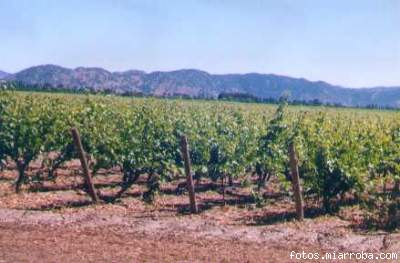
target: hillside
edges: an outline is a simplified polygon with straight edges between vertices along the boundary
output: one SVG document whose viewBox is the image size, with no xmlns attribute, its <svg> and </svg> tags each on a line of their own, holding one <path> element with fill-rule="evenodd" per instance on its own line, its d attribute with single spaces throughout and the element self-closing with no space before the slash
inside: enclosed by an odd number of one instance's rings
<svg viewBox="0 0 400 263">
<path fill-rule="evenodd" d="M 42 65 L 26 69 L 6 77 L 7 80 L 19 81 L 28 84 L 50 85 L 54 87 L 65 88 L 76 88 L 89 87 L 98 90 L 110 90 L 116 93 L 129 92 L 140 92 L 162 96 L 167 96 L 179 94 L 200 97 L 215 97 L 224 92 L 232 92 L 247 93 L 262 98 L 278 98 L 285 93 L 291 94 L 289 98 L 308 101 L 316 99 L 325 103 L 340 103 L 344 105 L 361 106 L 372 104 L 384 106 L 400 107 L 400 87 L 386 88 L 382 87 L 357 89 L 338 86 L 321 81 L 314 82 L 301 78 L 294 78 L 280 75 L 251 73 L 247 74 L 229 74 L 219 75 L 193 69 L 187 69 L 165 72 L 160 71 L 148 73 L 136 70 L 132 70 L 121 72 L 111 72 L 101 68 L 87 68 L 81 67 L 70 69 L 54 65 Z"/>
<path fill-rule="evenodd" d="M 2 79 L 6 77 L 6 76 L 10 74 L 6 72 L 0 70 L 0 79 Z"/>
</svg>

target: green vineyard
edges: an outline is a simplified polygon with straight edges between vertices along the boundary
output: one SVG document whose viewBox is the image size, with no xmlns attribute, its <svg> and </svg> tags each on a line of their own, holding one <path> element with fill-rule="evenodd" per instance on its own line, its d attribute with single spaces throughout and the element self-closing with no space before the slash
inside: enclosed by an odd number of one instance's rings
<svg viewBox="0 0 400 263">
<path fill-rule="evenodd" d="M 185 171 L 180 149 L 180 139 L 183 134 L 187 136 L 194 180 L 206 179 L 228 187 L 235 182 L 242 186 L 251 188 L 255 199 L 263 197 L 260 193 L 271 180 L 278 180 L 283 190 L 290 194 L 290 169 L 288 151 L 289 144 L 293 143 L 296 149 L 299 173 L 304 196 L 314 198 L 326 212 L 330 213 L 339 209 L 342 199 L 349 198 L 364 207 L 371 218 L 388 219 L 384 223 L 396 226 L 395 218 L 400 214 L 400 203 L 398 196 L 400 185 L 400 112 L 317 107 L 287 106 L 283 99 L 280 106 L 242 103 L 144 98 L 127 98 L 112 96 L 73 95 L 0 91 L 0 158 L 2 167 L 14 163 L 19 175 L 15 182 L 15 191 L 20 192 L 23 186 L 31 183 L 52 180 L 57 177 L 57 170 L 67 162 L 78 158 L 70 131 L 74 126 L 79 131 L 83 147 L 86 152 L 92 176 L 96 177 L 100 170 L 118 169 L 123 174 L 115 199 L 119 198 L 143 175 L 147 175 L 149 192 L 145 197 L 151 201 L 161 183 L 173 181 Z M 34 175 L 27 173 L 31 162 L 42 162 L 42 172 Z"/>
</svg>

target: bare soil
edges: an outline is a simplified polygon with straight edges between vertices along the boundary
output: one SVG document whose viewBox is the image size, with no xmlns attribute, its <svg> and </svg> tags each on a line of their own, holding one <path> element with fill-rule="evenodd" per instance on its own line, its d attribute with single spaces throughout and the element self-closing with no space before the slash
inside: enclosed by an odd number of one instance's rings
<svg viewBox="0 0 400 263">
<path fill-rule="evenodd" d="M 262 208 L 256 207 L 247 189 L 236 187 L 229 189 L 224 205 L 218 186 L 204 180 L 195 188 L 201 211 L 198 215 L 189 215 L 188 210 L 188 195 L 175 190 L 183 180 L 162 184 L 161 191 L 152 205 L 142 201 L 141 196 L 145 190 L 144 179 L 137 184 L 117 202 L 92 205 L 86 193 L 80 189 L 83 183 L 76 166 L 73 162 L 64 170 L 59 171 L 57 179 L 53 182 L 28 185 L 20 195 L 13 192 L 12 184 L 16 174 L 13 169 L 0 172 L 0 263 L 11 262 L 301 262 L 290 258 L 290 251 L 323 252 L 357 252 L 364 251 L 377 252 L 381 251 L 400 252 L 400 233 L 370 232 L 358 229 L 359 218 L 357 206 L 344 208 L 336 217 L 323 215 L 314 200 L 307 200 L 306 213 L 308 217 L 303 223 L 294 220 L 294 205 L 289 196 L 282 194 L 277 184 L 271 184 L 266 190 L 268 203 Z M 110 196 L 118 190 L 118 184 L 121 178 L 117 171 L 103 171 L 94 181 L 102 196 Z M 36 167 L 32 167 L 31 175 L 35 174 Z"/>
</svg>

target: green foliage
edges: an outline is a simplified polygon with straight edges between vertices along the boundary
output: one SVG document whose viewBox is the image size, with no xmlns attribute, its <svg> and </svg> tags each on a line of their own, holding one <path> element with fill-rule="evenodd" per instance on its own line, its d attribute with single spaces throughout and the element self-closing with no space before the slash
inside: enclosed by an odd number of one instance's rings
<svg viewBox="0 0 400 263">
<path fill-rule="evenodd" d="M 16 163 L 19 174 L 16 184 L 16 191 L 19 191 L 21 184 L 27 180 L 25 172 L 31 162 L 39 157 L 41 154 L 49 152 L 54 149 L 58 142 L 57 136 L 60 131 L 58 123 L 62 110 L 58 100 L 50 100 L 48 97 L 48 102 L 44 103 L 31 97 L 15 97 L 10 94 L 2 94 L 0 110 L 0 159 L 10 158 Z"/>
<path fill-rule="evenodd" d="M 274 116 L 266 125 L 266 131 L 264 135 L 261 135 L 258 141 L 258 146 L 255 161 L 255 170 L 258 177 L 258 186 L 259 190 L 272 176 L 284 175 L 285 167 L 287 167 L 287 153 L 288 131 L 289 127 L 285 122 L 285 109 L 287 105 L 286 101 L 283 101 L 278 107 Z"/>
<path fill-rule="evenodd" d="M 288 107 L 283 99 L 278 108 L 267 105 L 149 99 L 133 99 L 103 96 L 93 96 L 29 93 L 24 93 L 0 90 L 0 161 L 3 167 L 6 160 L 11 159 L 17 164 L 19 172 L 18 186 L 33 179 L 26 176 L 27 167 L 32 161 L 41 160 L 48 170 L 48 178 L 54 178 L 55 172 L 63 163 L 76 157 L 70 132 L 71 127 L 76 127 L 80 132 L 84 149 L 90 158 L 90 165 L 94 175 L 101 169 L 119 167 L 124 175 L 119 196 L 138 180 L 140 175 L 151 175 L 148 184 L 149 192 L 143 197 L 151 202 L 161 181 L 169 180 L 177 174 L 184 174 L 179 142 L 182 134 L 187 135 L 193 172 L 196 178 L 205 177 L 215 181 L 231 178 L 248 186 L 252 183 L 251 172 L 258 176 L 256 186 L 260 191 L 272 176 L 277 176 L 286 187 L 290 179 L 287 151 L 289 142 L 294 141 L 298 155 L 300 175 L 305 192 L 320 197 L 327 212 L 333 211 L 340 198 L 347 194 L 359 197 L 367 193 L 375 197 L 382 181 L 395 183 L 400 181 L 400 117 L 398 112 L 385 112 L 320 108 Z M 261 193 L 257 193 L 258 199 L 262 198 Z M 45 180 L 45 176 L 36 179 Z"/>
</svg>

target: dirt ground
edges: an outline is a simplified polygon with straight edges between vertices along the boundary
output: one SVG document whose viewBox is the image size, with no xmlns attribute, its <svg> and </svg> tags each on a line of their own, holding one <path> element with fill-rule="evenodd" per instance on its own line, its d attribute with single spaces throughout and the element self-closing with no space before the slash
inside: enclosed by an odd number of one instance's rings
<svg viewBox="0 0 400 263">
<path fill-rule="evenodd" d="M 368 232 L 357 228 L 357 209 L 353 207 L 346 208 L 337 216 L 326 216 L 318 213 L 318 208 L 308 200 L 306 214 L 310 217 L 303 222 L 294 221 L 294 206 L 289 196 L 279 195 L 278 187 L 272 187 L 268 192 L 271 197 L 263 208 L 257 208 L 242 189 L 233 189 L 236 194 L 227 194 L 224 206 L 220 194 L 206 182 L 200 184 L 196 190 L 201 212 L 196 215 L 187 214 L 188 196 L 184 193 L 177 195 L 175 191 L 178 182 L 163 185 L 159 194 L 153 204 L 147 204 L 140 199 L 144 188 L 143 184 L 136 185 L 118 202 L 92 205 L 86 193 L 81 190 L 76 190 L 82 183 L 81 179 L 72 168 L 67 171 L 61 171 L 56 181 L 38 185 L 32 184 L 19 194 L 12 193 L 12 183 L 15 178 L 15 171 L 7 170 L 0 173 L 0 263 L 11 262 L 306 262 L 290 258 L 290 252 L 359 252 L 363 251 L 376 252 L 400 252 L 400 233 Z M 96 187 L 106 196 L 115 192 L 121 175 L 99 175 L 95 180 Z M 325 262 L 313 260 L 309 262 Z M 355 262 L 353 260 L 339 262 Z"/>
</svg>

